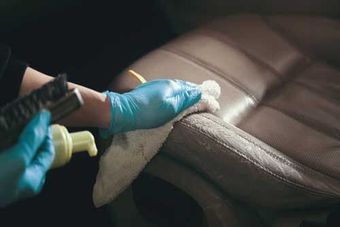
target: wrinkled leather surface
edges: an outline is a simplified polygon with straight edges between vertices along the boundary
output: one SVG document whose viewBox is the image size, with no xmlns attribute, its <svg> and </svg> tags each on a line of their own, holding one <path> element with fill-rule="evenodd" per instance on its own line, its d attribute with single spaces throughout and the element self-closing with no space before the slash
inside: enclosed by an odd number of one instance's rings
<svg viewBox="0 0 340 227">
<path fill-rule="evenodd" d="M 211 180 L 226 193 L 232 197 L 250 203 L 267 207 L 284 208 L 301 208 L 307 206 L 325 204 L 334 202 L 340 194 L 340 182 L 336 179 L 325 175 L 313 169 L 303 165 L 279 151 L 230 124 L 224 122 L 219 118 L 210 114 L 197 114 L 189 117 L 178 123 L 169 138 L 163 149 L 168 153 L 185 163 Z"/>
<path fill-rule="evenodd" d="M 340 64 L 340 22 L 319 17 L 297 16 L 279 16 L 263 17 L 255 15 L 237 15 L 218 20 L 183 36 L 154 51 L 135 63 L 130 67 L 150 80 L 160 78 L 178 78 L 199 83 L 207 79 L 215 79 L 222 87 L 221 108 L 217 117 L 206 114 L 193 115 L 178 124 L 170 136 L 162 151 L 195 169 L 228 194 L 240 200 L 269 207 L 282 208 L 292 208 L 333 203 L 339 199 L 340 192 L 340 72 L 338 68 Z M 121 78 L 127 73 L 123 72 Z"/>
</svg>

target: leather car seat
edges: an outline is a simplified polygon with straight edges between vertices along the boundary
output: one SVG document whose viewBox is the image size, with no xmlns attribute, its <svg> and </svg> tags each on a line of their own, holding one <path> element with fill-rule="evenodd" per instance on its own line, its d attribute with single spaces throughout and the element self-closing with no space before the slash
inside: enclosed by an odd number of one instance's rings
<svg viewBox="0 0 340 227">
<path fill-rule="evenodd" d="M 275 225 L 273 219 L 262 216 L 260 211 L 279 213 L 284 211 L 328 208 L 339 202 L 340 188 L 340 21 L 320 17 L 287 15 L 270 16 L 248 15 L 234 15 L 217 20 L 188 33 L 155 50 L 128 67 L 143 75 L 148 80 L 163 78 L 176 78 L 199 83 L 208 79 L 216 80 L 222 88 L 222 94 L 220 99 L 221 109 L 216 115 L 204 113 L 192 115 L 177 123 L 160 153 L 154 158 L 145 171 L 172 184 L 191 195 L 203 209 L 209 226 L 250 226 Z M 110 85 L 112 90 L 119 90 L 119 86 L 135 86 L 125 71 Z"/>
</svg>

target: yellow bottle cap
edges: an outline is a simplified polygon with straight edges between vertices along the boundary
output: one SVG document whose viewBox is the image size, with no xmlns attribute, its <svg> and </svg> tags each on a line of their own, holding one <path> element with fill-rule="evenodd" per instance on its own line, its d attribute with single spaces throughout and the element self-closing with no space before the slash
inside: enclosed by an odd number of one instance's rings
<svg viewBox="0 0 340 227">
<path fill-rule="evenodd" d="M 129 75 L 131 75 L 135 77 L 140 83 L 144 83 L 148 82 L 146 80 L 142 75 L 131 69 L 129 70 L 128 71 Z"/>
<path fill-rule="evenodd" d="M 87 151 L 91 157 L 92 157 L 97 155 L 97 149 L 93 135 L 88 131 L 82 131 L 73 133 L 69 133 L 65 126 L 59 125 L 52 125 L 52 131 L 53 141 L 55 149 L 55 156 L 54 161 L 51 168 L 56 168 L 64 165 L 69 162 L 71 158 L 73 153 L 81 152 L 83 151 Z"/>
</svg>

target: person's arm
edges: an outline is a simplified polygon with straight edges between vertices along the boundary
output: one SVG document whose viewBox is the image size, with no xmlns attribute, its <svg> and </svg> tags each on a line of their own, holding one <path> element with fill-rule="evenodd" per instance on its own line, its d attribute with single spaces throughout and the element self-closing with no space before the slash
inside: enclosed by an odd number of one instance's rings
<svg viewBox="0 0 340 227">
<path fill-rule="evenodd" d="M 110 103 L 108 99 L 105 95 L 101 93 L 85 87 L 73 83 L 69 83 L 69 88 L 78 88 L 84 100 L 84 105 L 69 116 L 63 119 L 61 123 L 67 126 L 92 127 L 107 128 L 110 126 L 111 116 Z M 53 77 L 44 74 L 40 72 L 29 67 L 27 67 L 23 77 L 19 92 L 19 97 L 27 94 L 33 90 L 38 88 L 47 82 L 53 79 Z"/>
<path fill-rule="evenodd" d="M 195 84 L 180 80 L 168 80 L 167 79 L 150 81 L 138 86 L 132 91 L 122 94 L 107 91 L 103 94 L 85 87 L 71 83 L 68 84 L 70 88 L 78 88 L 84 100 L 84 105 L 78 110 L 59 123 L 69 126 L 77 126 L 84 127 L 88 126 L 101 128 L 101 136 L 105 136 L 138 129 L 146 129 L 158 127 L 172 119 L 185 109 L 199 101 L 201 97 L 201 89 Z M 24 95 L 48 82 L 53 78 L 28 67 L 25 72 L 20 88 L 19 95 Z"/>
</svg>

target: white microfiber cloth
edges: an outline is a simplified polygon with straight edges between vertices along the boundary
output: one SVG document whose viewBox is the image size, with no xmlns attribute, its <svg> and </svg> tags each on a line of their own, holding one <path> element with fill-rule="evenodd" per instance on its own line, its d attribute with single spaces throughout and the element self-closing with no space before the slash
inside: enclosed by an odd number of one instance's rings
<svg viewBox="0 0 340 227">
<path fill-rule="evenodd" d="M 151 129 L 138 130 L 116 135 L 113 138 L 111 146 L 108 148 L 102 156 L 99 163 L 99 169 L 94 187 L 93 196 L 93 200 L 96 207 L 102 206 L 112 201 L 122 192 L 126 189 L 139 174 L 143 170 L 146 165 L 157 153 L 173 128 L 174 123 L 178 121 L 187 115 L 196 112 L 216 112 L 219 108 L 219 104 L 217 100 L 220 95 L 220 87 L 215 81 L 207 80 L 200 85 L 202 92 L 202 97 L 199 102 L 181 113 L 174 119 L 162 126 L 157 128 Z"/>
</svg>

